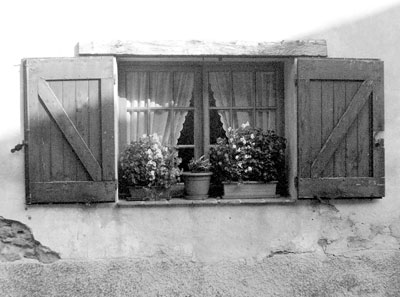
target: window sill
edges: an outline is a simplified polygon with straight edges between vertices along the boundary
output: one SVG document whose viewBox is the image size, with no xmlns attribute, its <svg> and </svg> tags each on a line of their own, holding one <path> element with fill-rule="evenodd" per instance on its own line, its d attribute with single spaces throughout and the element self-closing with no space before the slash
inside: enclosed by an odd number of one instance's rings
<svg viewBox="0 0 400 297">
<path fill-rule="evenodd" d="M 296 199 L 285 197 L 278 197 L 274 198 L 268 198 L 246 199 L 219 199 L 211 198 L 204 200 L 195 200 L 177 199 L 153 201 L 133 201 L 119 200 L 116 206 L 125 208 L 126 207 L 171 207 L 194 206 L 227 206 L 256 205 L 279 204 L 289 204 L 294 203 Z"/>
</svg>

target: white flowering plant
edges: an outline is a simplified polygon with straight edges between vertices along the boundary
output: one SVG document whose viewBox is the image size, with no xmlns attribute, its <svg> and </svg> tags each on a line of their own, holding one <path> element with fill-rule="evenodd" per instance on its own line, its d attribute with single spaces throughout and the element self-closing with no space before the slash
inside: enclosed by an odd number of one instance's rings
<svg viewBox="0 0 400 297">
<path fill-rule="evenodd" d="M 178 153 L 176 149 L 162 145 L 157 134 L 145 135 L 138 140 L 130 143 L 124 150 L 121 155 L 119 160 L 120 166 L 120 174 L 121 182 L 126 186 L 133 186 L 144 187 L 149 189 L 153 188 L 166 189 L 170 188 L 174 184 L 178 182 L 181 174 L 181 169 L 178 167 L 181 162 L 181 158 L 178 157 Z"/>
<path fill-rule="evenodd" d="M 216 146 L 210 149 L 210 160 L 214 175 L 218 180 L 215 182 L 234 182 L 253 181 L 268 182 L 281 180 L 284 174 L 286 139 L 277 135 L 273 130 L 264 131 L 260 129 L 250 127 L 248 123 L 242 125 L 237 129 L 229 128 L 226 134 L 227 138 L 218 138 Z"/>
</svg>

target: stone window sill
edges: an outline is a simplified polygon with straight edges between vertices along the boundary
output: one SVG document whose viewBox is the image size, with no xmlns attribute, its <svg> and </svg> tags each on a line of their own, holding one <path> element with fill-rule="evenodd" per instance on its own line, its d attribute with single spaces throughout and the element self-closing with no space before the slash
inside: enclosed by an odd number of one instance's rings
<svg viewBox="0 0 400 297">
<path fill-rule="evenodd" d="M 246 199 L 221 199 L 211 198 L 203 200 L 188 200 L 184 199 L 174 198 L 170 200 L 148 201 L 133 201 L 119 200 L 116 205 L 123 208 L 130 207 L 171 207 L 194 206 L 227 206 L 256 205 L 279 204 L 288 204 L 293 203 L 297 200 L 292 198 L 286 197 L 277 197 L 275 198 L 268 198 Z"/>
</svg>

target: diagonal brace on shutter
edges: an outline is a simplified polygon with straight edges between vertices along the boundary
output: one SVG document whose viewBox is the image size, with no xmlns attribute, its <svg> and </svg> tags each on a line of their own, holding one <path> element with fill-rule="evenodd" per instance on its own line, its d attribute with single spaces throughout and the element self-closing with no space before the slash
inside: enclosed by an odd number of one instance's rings
<svg viewBox="0 0 400 297">
<path fill-rule="evenodd" d="M 38 82 L 38 93 L 41 100 L 58 126 L 73 149 L 78 157 L 81 161 L 91 177 L 95 181 L 101 181 L 102 177 L 102 172 L 101 167 L 87 145 L 74 124 L 71 120 L 58 99 L 48 84 L 44 79 L 40 78 Z"/>
<path fill-rule="evenodd" d="M 313 178 L 320 177 L 324 170 L 327 164 L 337 149 L 340 144 L 342 140 L 346 135 L 350 127 L 357 117 L 357 116 L 367 101 L 369 96 L 373 89 L 374 83 L 372 80 L 365 80 L 361 85 L 357 92 L 352 99 L 348 107 L 330 134 L 316 158 L 313 162 L 311 168 L 311 174 Z"/>
</svg>

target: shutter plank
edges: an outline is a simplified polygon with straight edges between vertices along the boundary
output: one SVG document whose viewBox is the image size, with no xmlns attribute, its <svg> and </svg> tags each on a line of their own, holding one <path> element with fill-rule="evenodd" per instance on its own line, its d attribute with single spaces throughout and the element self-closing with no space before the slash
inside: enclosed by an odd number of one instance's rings
<svg viewBox="0 0 400 297">
<path fill-rule="evenodd" d="M 343 81 L 334 81 L 334 126 L 336 126 L 346 109 L 346 100 L 345 85 Z M 334 155 L 334 177 L 344 177 L 346 174 L 346 138 L 344 138 L 338 145 Z"/>
<path fill-rule="evenodd" d="M 61 103 L 61 107 L 65 112 L 70 122 L 65 125 L 66 129 L 70 124 L 75 125 L 76 121 L 76 113 L 75 98 L 76 92 L 75 85 L 75 81 L 69 80 L 71 81 L 63 81 L 63 96 L 60 102 Z M 64 164 L 63 162 L 64 173 L 64 177 L 69 180 L 72 181 L 76 180 L 77 161 L 77 157 L 72 148 L 72 145 L 63 145 L 63 156 Z M 39 84 L 39 95 L 41 95 L 41 88 Z M 60 125 L 55 117 L 58 127 Z M 52 112 L 54 113 L 58 112 L 59 114 L 60 110 Z M 66 137 L 68 142 L 68 137 Z"/>
<path fill-rule="evenodd" d="M 354 120 L 347 129 L 346 142 L 346 176 L 354 177 L 358 176 L 358 134 L 357 136 L 358 128 L 358 121 L 357 123 L 358 113 Z M 346 82 L 346 110 L 348 109 L 353 97 L 356 93 L 358 89 L 360 84 L 357 82 Z"/>
<path fill-rule="evenodd" d="M 312 198 L 316 197 L 327 198 L 365 198 L 384 197 L 384 178 L 358 177 L 347 177 L 343 178 L 339 177 L 328 177 L 326 178 L 303 178 L 299 179 L 299 196 L 303 198 Z"/>
<path fill-rule="evenodd" d="M 54 121 L 52 121 L 51 130 L 51 162 L 52 166 L 51 179 L 53 181 L 62 180 L 64 177 L 64 146 L 68 145 L 66 141 L 61 132 Z M 54 93 L 57 98 L 63 98 L 63 85 L 62 81 L 50 81 L 49 84 Z"/>
<path fill-rule="evenodd" d="M 48 85 L 43 79 L 40 79 L 38 83 L 38 93 L 42 101 L 45 105 L 68 141 L 71 145 L 78 156 L 87 169 L 93 180 L 97 181 L 101 180 L 101 168 L 99 164 L 92 154 L 71 120 L 61 104 Z M 64 166 L 65 168 L 68 159 L 65 159 Z M 64 93 L 64 100 L 66 97 Z M 74 174 L 71 171 L 70 174 Z M 65 88 L 63 88 L 64 92 Z"/>
<path fill-rule="evenodd" d="M 88 127 L 89 135 L 89 142 L 88 144 L 91 151 L 96 159 L 100 164 L 101 160 L 101 140 L 102 134 L 99 128 L 101 125 L 101 116 L 100 101 L 99 84 L 99 80 L 90 80 L 88 83 L 89 91 L 88 89 L 89 95 L 89 124 L 88 122 L 89 128 Z"/>
<path fill-rule="evenodd" d="M 322 81 L 321 84 L 321 131 L 322 129 L 321 136 L 321 143 L 325 143 L 331 132 L 334 126 L 334 106 L 333 81 Z M 331 158 L 328 162 L 323 171 L 323 177 L 333 176 L 333 172 L 334 158 Z"/>
<path fill-rule="evenodd" d="M 310 119 L 303 115 L 306 115 L 310 109 L 310 100 L 307 99 L 310 97 L 310 80 L 299 80 L 298 84 L 299 88 L 298 98 L 299 102 L 298 106 L 299 110 L 298 112 L 300 116 L 298 118 L 299 125 L 298 132 L 302 136 L 299 140 L 298 152 L 299 164 L 299 172 L 301 177 L 311 177 L 311 169 L 310 156 L 310 148 L 308 144 L 311 142 L 311 134 L 309 128 L 311 125 Z"/>
<path fill-rule="evenodd" d="M 35 197 L 40 197 L 39 203 L 59 203 L 68 202 L 72 203 L 81 202 L 89 203 L 96 202 L 105 202 L 114 200 L 115 190 L 115 182 L 113 181 L 106 182 L 102 181 L 98 182 L 88 181 L 69 181 L 65 182 L 48 182 L 32 183 L 30 184 L 32 196 L 34 197 L 32 202 L 36 202 Z"/>
<path fill-rule="evenodd" d="M 373 141 L 373 177 L 384 177 L 385 164 L 384 151 L 384 145 L 383 138 L 380 143 L 376 143 L 376 137 L 383 137 L 384 125 L 384 95 L 383 72 L 383 63 L 379 63 L 379 71 L 382 81 L 380 80 L 375 82 L 375 91 L 373 95 L 373 108 L 372 112 L 373 116 L 372 118 L 373 124 L 372 123 L 373 129 L 372 133 L 374 137 Z"/>
<path fill-rule="evenodd" d="M 114 96 L 114 78 L 106 78 L 101 80 L 101 110 L 102 116 L 101 120 L 102 128 L 102 174 L 104 179 L 108 180 L 112 180 L 116 179 L 116 170 L 115 172 L 116 163 L 115 146 L 116 148 L 115 128 L 115 124 L 114 119 L 115 115 L 114 102 L 113 100 Z"/>
<path fill-rule="evenodd" d="M 89 132 L 88 105 L 89 97 L 88 90 L 89 86 L 88 85 L 88 81 L 84 80 L 77 80 L 76 83 L 76 127 L 82 138 L 89 148 L 91 150 L 89 143 Z M 81 163 L 78 163 L 77 168 L 76 177 L 77 175 L 77 180 L 81 180 L 85 181 L 90 180 L 90 177 L 86 170 Z"/>
<path fill-rule="evenodd" d="M 345 112 L 331 133 L 318 155 L 312 165 L 312 171 L 314 178 L 319 176 L 337 148 L 338 145 L 342 139 L 346 134 L 348 130 L 356 118 L 359 112 L 365 103 L 372 89 L 373 82 L 369 80 L 364 82 L 354 96 Z M 346 92 L 347 94 L 347 87 Z M 348 159 L 347 162 L 348 165 Z"/>
</svg>

